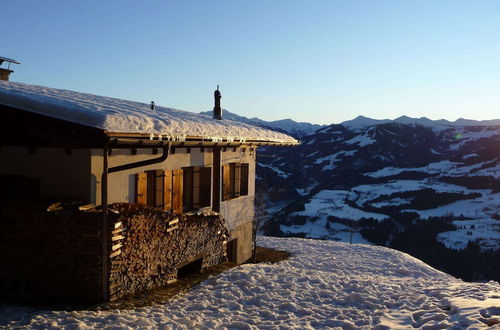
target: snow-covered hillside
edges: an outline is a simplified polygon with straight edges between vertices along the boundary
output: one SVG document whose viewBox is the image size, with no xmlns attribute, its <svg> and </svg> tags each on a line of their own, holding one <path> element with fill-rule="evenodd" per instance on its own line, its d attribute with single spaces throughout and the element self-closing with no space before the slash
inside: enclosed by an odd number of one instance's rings
<svg viewBox="0 0 500 330">
<path fill-rule="evenodd" d="M 265 225 L 264 232 L 272 236 L 292 236 L 338 240 L 368 241 L 410 252 L 429 263 L 468 280 L 500 279 L 500 264 L 493 265 L 480 254 L 487 251 L 491 252 L 487 258 L 494 260 L 493 252 L 500 258 L 500 147 L 500 126 L 421 125 L 413 123 L 406 124 L 395 122 L 380 123 L 368 118 L 359 118 L 348 125 L 330 125 L 302 138 L 301 146 L 285 149 L 263 149 L 258 155 L 258 183 L 267 192 L 268 208 L 272 222 Z M 458 221 L 481 222 L 481 226 L 467 226 L 466 231 Z M 475 266 L 467 266 L 459 261 L 465 258 L 479 261 Z M 407 123 L 412 121 L 407 117 L 402 117 Z M 454 264 L 463 265 L 458 270 Z"/>
<path fill-rule="evenodd" d="M 133 328 L 152 329 L 184 328 L 189 329 L 237 329 L 312 328 L 365 329 L 426 328 L 438 329 L 449 328 L 477 328 L 500 324 L 500 284 L 496 282 L 480 283 L 466 283 L 434 269 L 409 255 L 383 247 L 315 240 L 265 237 L 261 240 L 264 246 L 290 251 L 292 255 L 291 259 L 275 264 L 251 264 L 243 265 L 209 279 L 186 294 L 165 303 L 129 310 L 83 310 L 61 311 L 5 305 L 0 306 L 0 325 L 15 328 L 56 328 L 71 329 L 90 328 L 129 329 Z"/>
<path fill-rule="evenodd" d="M 320 129 L 314 134 L 304 137 L 300 147 L 287 150 L 274 150 L 259 159 L 259 177 L 271 191 L 280 190 L 283 198 L 288 199 L 289 205 L 273 215 L 280 224 L 280 232 L 291 234 L 301 233 L 307 237 L 320 238 L 336 238 L 334 220 L 357 221 L 364 218 L 378 220 L 393 219 L 403 212 L 413 213 L 421 219 L 447 216 L 457 218 L 453 220 L 497 219 L 500 215 L 500 126 L 470 126 L 426 127 L 412 124 L 385 123 L 353 129 L 340 125 L 333 125 Z M 372 124 L 377 121 L 362 117 L 354 121 L 360 124 Z M 304 217 L 310 220 L 304 224 Z"/>
</svg>

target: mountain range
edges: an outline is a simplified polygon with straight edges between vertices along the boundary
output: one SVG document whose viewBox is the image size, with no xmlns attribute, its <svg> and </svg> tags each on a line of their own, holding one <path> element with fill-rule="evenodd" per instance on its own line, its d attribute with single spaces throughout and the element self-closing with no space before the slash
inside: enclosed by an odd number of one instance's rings
<svg viewBox="0 0 500 330">
<path fill-rule="evenodd" d="M 488 126 L 483 123 L 471 126 L 421 120 L 425 125 L 395 121 L 381 123 L 360 117 L 346 123 L 322 127 L 313 133 L 302 137 L 300 146 L 293 148 L 263 148 L 258 154 L 257 176 L 261 191 L 265 192 L 269 220 L 263 230 L 268 235 L 288 236 L 362 242 L 392 247 L 409 253 L 440 269 L 467 280 L 500 279 L 500 264 L 490 256 L 500 257 L 500 126 Z M 462 266 L 466 257 L 475 256 L 467 266 Z"/>
<path fill-rule="evenodd" d="M 344 127 L 355 130 L 371 126 L 376 125 L 394 122 L 395 123 L 419 125 L 432 127 L 441 126 L 493 126 L 500 125 L 500 119 L 488 120 L 473 120 L 460 118 L 452 122 L 444 119 L 434 120 L 425 117 L 417 118 L 412 118 L 404 115 L 393 120 L 387 119 L 373 119 L 361 115 L 353 119 L 339 123 Z M 244 117 L 223 109 L 223 118 L 235 121 L 247 123 L 260 127 L 276 130 L 280 132 L 289 134 L 297 139 L 307 135 L 312 134 L 317 130 L 329 125 L 322 125 L 305 122 L 298 122 L 291 119 L 284 119 L 273 121 L 266 121 L 255 117 L 251 118 Z M 213 111 L 205 111 L 200 113 L 212 117 Z"/>
<path fill-rule="evenodd" d="M 404 124 L 409 124 L 427 126 L 432 126 L 430 127 L 439 126 L 491 126 L 500 125 L 500 119 L 488 120 L 480 120 L 482 121 L 460 118 L 452 122 L 444 119 L 436 120 L 432 120 L 426 117 L 416 118 L 412 118 L 404 115 L 393 120 L 385 119 L 380 120 L 366 117 L 360 115 L 354 119 L 342 122 L 341 125 L 353 129 L 366 127 L 375 125 L 388 123 L 393 122 Z"/>
<path fill-rule="evenodd" d="M 311 134 L 315 131 L 325 126 L 326 125 L 321 125 L 304 122 L 297 122 L 291 119 L 285 119 L 273 121 L 266 121 L 255 117 L 253 118 L 249 118 L 232 113 L 227 110 L 223 109 L 222 112 L 223 118 L 235 121 L 251 124 L 260 127 L 276 130 L 280 132 L 289 134 L 296 138 L 300 138 L 306 135 Z M 208 116 L 212 116 L 213 111 L 206 111 L 200 113 Z"/>
<path fill-rule="evenodd" d="M 265 210 L 268 220 L 262 230 L 264 234 L 276 236 L 292 236 L 369 243 L 399 249 L 425 261 L 435 267 L 467 280 L 500 279 L 500 265 L 497 261 L 500 256 L 500 120 L 479 121 L 459 119 L 454 122 L 402 116 L 394 120 L 378 120 L 361 116 L 343 123 L 323 126 L 286 120 L 269 122 L 255 118 L 249 119 L 224 111 L 224 118 L 241 121 L 291 134 L 301 140 L 301 145 L 293 148 L 260 148 L 258 155 L 257 180 L 258 188 L 265 201 Z"/>
</svg>

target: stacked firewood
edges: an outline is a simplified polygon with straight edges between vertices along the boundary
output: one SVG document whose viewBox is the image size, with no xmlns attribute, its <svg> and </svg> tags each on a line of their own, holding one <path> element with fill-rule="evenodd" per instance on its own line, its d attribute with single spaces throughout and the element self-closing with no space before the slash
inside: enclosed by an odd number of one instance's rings
<svg viewBox="0 0 500 330">
<path fill-rule="evenodd" d="M 100 299 L 102 246 L 100 233 L 102 220 L 102 213 L 92 212 L 81 212 L 76 208 L 59 208 L 51 213 L 46 210 L 48 204 L 38 205 L 34 203 L 19 203 L 4 208 L 0 228 L 0 290 L 0 294 L 14 295 L 18 296 L 39 295 L 61 297 L 84 301 L 96 301 Z"/>
<path fill-rule="evenodd" d="M 111 208 L 118 212 L 118 216 L 113 216 L 110 222 L 110 279 L 109 284 L 111 300 L 134 292 L 168 284 L 176 280 L 178 268 L 195 260 L 203 258 L 202 269 L 226 261 L 225 245 L 229 235 L 221 215 L 211 212 L 203 212 L 179 216 L 160 211 L 144 206 L 129 204 L 112 204 Z"/>
</svg>

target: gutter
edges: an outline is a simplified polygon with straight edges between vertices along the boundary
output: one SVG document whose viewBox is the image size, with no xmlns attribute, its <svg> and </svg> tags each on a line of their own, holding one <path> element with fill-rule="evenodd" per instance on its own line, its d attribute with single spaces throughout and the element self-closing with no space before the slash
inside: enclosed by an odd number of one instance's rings
<svg viewBox="0 0 500 330">
<path fill-rule="evenodd" d="M 163 151 L 162 156 L 152 159 L 130 163 L 109 168 L 107 172 L 112 173 L 126 170 L 144 166 L 160 163 L 166 160 L 168 157 L 171 145 L 170 142 L 168 145 L 162 147 Z M 111 147 L 108 149 L 110 150 L 113 148 Z"/>
</svg>

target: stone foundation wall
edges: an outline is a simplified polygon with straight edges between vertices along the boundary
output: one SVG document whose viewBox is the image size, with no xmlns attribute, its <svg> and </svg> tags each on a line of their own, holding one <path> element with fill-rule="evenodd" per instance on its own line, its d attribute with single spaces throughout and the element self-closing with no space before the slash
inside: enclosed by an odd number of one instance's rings
<svg viewBox="0 0 500 330">
<path fill-rule="evenodd" d="M 165 285 L 177 278 L 177 272 L 179 268 L 202 257 L 202 270 L 207 267 L 226 262 L 226 246 L 229 235 L 223 219 L 220 215 L 212 213 L 175 216 L 145 206 L 134 204 L 114 204 L 109 207 L 118 212 L 110 218 L 110 228 L 112 232 L 110 244 L 110 299 L 113 300 L 125 295 L 159 286 Z"/>
</svg>

